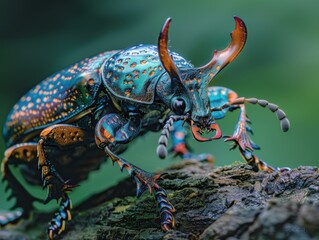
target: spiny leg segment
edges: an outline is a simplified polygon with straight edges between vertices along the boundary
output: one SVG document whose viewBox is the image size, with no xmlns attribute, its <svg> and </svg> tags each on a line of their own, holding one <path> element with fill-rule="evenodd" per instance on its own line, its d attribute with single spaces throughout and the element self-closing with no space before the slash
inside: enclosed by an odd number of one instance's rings
<svg viewBox="0 0 319 240">
<path fill-rule="evenodd" d="M 147 172 L 127 161 L 114 153 L 112 149 L 116 149 L 119 143 L 124 143 L 128 141 L 128 138 L 134 138 L 140 130 L 140 122 L 136 119 L 131 119 L 128 121 L 122 117 L 116 114 L 110 114 L 103 117 L 96 126 L 96 143 L 111 159 L 113 163 L 117 163 L 122 172 L 125 168 L 137 184 L 137 190 L 136 194 L 138 198 L 144 191 L 148 189 L 150 193 L 154 193 L 155 199 L 159 207 L 161 219 L 161 226 L 163 230 L 167 231 L 173 228 L 175 224 L 173 213 L 175 210 L 172 204 L 168 200 L 166 191 L 156 183 L 161 176 L 161 174 L 155 174 Z"/>
<path fill-rule="evenodd" d="M 242 98 L 237 98 L 225 104 L 219 109 L 234 107 L 240 108 L 240 116 L 233 135 L 224 141 L 234 141 L 234 146 L 230 149 L 234 149 L 238 146 L 242 157 L 243 157 L 248 164 L 253 166 L 255 171 L 260 170 L 271 172 L 278 171 L 282 171 L 289 170 L 289 168 L 276 168 L 269 165 L 265 162 L 260 159 L 252 153 L 255 149 L 256 150 L 260 148 L 254 143 L 253 143 L 248 134 L 248 132 L 253 132 L 247 124 L 251 121 L 247 118 L 244 103 L 248 103 L 257 104 L 263 107 L 266 107 L 277 115 L 278 120 L 280 120 L 281 127 L 284 132 L 288 131 L 290 125 L 289 121 L 284 112 L 276 105 L 265 100 L 261 100 L 254 98 L 248 98 L 250 99 Z M 217 110 L 217 108 L 212 110 Z"/>
<path fill-rule="evenodd" d="M 15 177 L 10 170 L 9 165 L 20 165 L 24 164 L 27 165 L 31 164 L 35 164 L 37 159 L 36 156 L 36 143 L 23 143 L 21 144 L 17 144 L 9 148 L 5 151 L 4 158 L 1 164 L 2 177 L 2 181 L 7 181 L 7 185 L 5 191 L 11 189 L 11 193 L 8 197 L 8 201 L 9 200 L 16 197 L 16 202 L 14 206 L 11 207 L 11 210 L 21 208 L 21 210 L 17 210 L 4 215 L 0 215 L 0 227 L 9 224 L 13 224 L 19 221 L 20 219 L 28 217 L 33 208 L 33 202 L 44 202 L 40 199 L 32 196 Z"/>
<path fill-rule="evenodd" d="M 56 238 L 65 228 L 66 221 L 71 219 L 71 213 L 70 211 L 72 207 L 71 201 L 67 193 L 77 186 L 69 183 L 69 180 L 65 181 L 56 170 L 54 164 L 48 157 L 46 150 L 46 146 L 55 146 L 60 148 L 76 146 L 80 144 L 85 144 L 90 135 L 84 130 L 75 126 L 67 124 L 56 124 L 58 125 L 53 125 L 45 129 L 41 132 L 40 139 L 37 146 L 38 158 L 38 165 L 41 170 L 42 174 L 43 188 L 48 187 L 48 196 L 44 203 L 47 203 L 53 199 L 60 200 L 60 207 L 49 224 L 48 230 L 49 238 L 52 239 Z M 51 158 L 55 156 L 50 156 Z"/>
</svg>

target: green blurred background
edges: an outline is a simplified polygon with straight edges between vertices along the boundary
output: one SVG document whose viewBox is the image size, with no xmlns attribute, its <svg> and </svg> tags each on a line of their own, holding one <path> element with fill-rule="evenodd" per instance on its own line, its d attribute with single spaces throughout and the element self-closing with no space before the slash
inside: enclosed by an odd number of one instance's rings
<svg viewBox="0 0 319 240">
<path fill-rule="evenodd" d="M 156 44 L 159 32 L 166 18 L 171 16 L 173 20 L 170 31 L 170 48 L 184 56 L 197 66 L 203 65 L 209 61 L 214 49 L 224 49 L 230 41 L 229 33 L 234 29 L 233 15 L 241 17 L 248 26 L 248 41 L 240 56 L 216 77 L 213 84 L 232 88 L 241 96 L 266 99 L 281 106 L 285 111 L 291 122 L 291 130 L 287 133 L 282 133 L 275 115 L 266 110 L 256 106 L 248 106 L 248 114 L 253 122 L 254 135 L 253 140 L 263 148 L 256 154 L 272 165 L 294 167 L 301 165 L 318 165 L 316 140 L 319 134 L 317 123 L 318 119 L 319 61 L 319 1 L 271 1 L 216 1 L 208 0 L 196 1 L 184 0 L 140 1 L 108 1 L 104 0 L 88 1 L 36 1 L 0 0 L 0 99 L 1 103 L 0 124 L 2 126 L 10 109 L 23 94 L 47 76 L 75 62 L 103 51 L 123 48 L 142 43 Z M 155 151 L 159 134 L 149 134 L 131 144 L 130 150 L 123 155 L 126 159 L 149 171 L 158 170 L 177 161 L 169 158 L 163 162 L 156 157 Z M 91 174 L 90 178 L 71 194 L 75 203 L 95 192 L 116 183 L 119 178 L 127 177 L 108 162 L 98 171 Z M 206 152 L 213 153 L 216 158 L 216 165 L 223 165 L 242 160 L 237 151 L 228 151 L 229 144 L 220 141 L 200 144 L 190 139 L 190 144 L 197 153 Z M 225 134 L 232 134 L 238 113 L 230 114 L 221 126 Z M 0 205 L 2 209 L 7 208 L 15 201 L 5 202 L 4 186 L 0 184 Z M 32 189 L 33 194 L 39 194 L 44 198 L 46 194 L 39 189 Z M 3 139 L 0 137 L 0 149 L 2 153 L 5 149 Z"/>
</svg>

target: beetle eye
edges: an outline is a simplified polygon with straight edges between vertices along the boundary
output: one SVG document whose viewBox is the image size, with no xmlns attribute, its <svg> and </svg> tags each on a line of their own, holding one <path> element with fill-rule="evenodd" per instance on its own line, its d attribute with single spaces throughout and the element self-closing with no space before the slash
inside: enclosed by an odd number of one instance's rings
<svg viewBox="0 0 319 240">
<path fill-rule="evenodd" d="M 172 109 L 176 114 L 180 115 L 184 114 L 185 108 L 186 108 L 186 104 L 184 100 L 180 98 L 178 98 L 174 100 L 172 104 Z"/>
</svg>

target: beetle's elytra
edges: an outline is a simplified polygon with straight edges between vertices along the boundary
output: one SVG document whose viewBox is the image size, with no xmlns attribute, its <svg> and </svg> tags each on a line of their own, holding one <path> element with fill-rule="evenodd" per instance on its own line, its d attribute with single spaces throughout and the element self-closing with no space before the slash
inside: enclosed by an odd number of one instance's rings
<svg viewBox="0 0 319 240">
<path fill-rule="evenodd" d="M 196 68 L 177 53 L 169 51 L 167 47 L 168 31 L 171 19 L 166 21 L 160 33 L 157 45 L 138 45 L 122 50 L 105 52 L 77 63 L 47 78 L 24 95 L 12 109 L 3 128 L 3 136 L 7 146 L 2 163 L 2 174 L 12 192 L 10 196 L 17 199 L 14 208 L 20 210 L 0 218 L 0 226 L 16 222 L 21 218 L 27 217 L 33 208 L 33 202 L 42 200 L 32 196 L 16 178 L 12 173 L 9 166 L 14 165 L 19 167 L 28 183 L 41 185 L 49 190 L 45 204 L 53 199 L 60 200 L 60 207 L 50 223 L 48 229 L 49 238 L 53 239 L 64 230 L 66 221 L 71 219 L 71 202 L 68 192 L 88 176 L 89 172 L 97 168 L 107 156 L 122 169 L 126 169 L 137 183 L 137 197 L 147 189 L 153 191 L 159 207 L 162 230 L 166 231 L 174 227 L 174 208 L 167 198 L 167 192 L 156 182 L 160 175 L 147 172 L 118 156 L 135 138 L 149 131 L 161 131 L 157 152 L 160 158 L 166 158 L 169 133 L 172 133 L 173 148 L 175 153 L 183 158 L 193 158 L 210 160 L 211 156 L 207 154 L 197 156 L 190 154 L 185 144 L 186 133 L 182 123 L 188 123 L 195 139 L 199 141 L 209 141 L 221 138 L 222 134 L 217 122 L 230 110 L 240 109 L 240 116 L 233 135 L 225 140 L 234 142 L 234 147 L 238 147 L 243 158 L 257 170 L 280 171 L 281 169 L 272 167 L 256 157 L 252 152 L 259 147 L 252 142 L 248 134 L 251 130 L 248 125 L 249 121 L 246 117 L 245 103 L 257 104 L 276 113 L 284 132 L 289 129 L 289 122 L 285 114 L 278 106 L 267 101 L 254 98 L 239 98 L 235 92 L 223 87 L 208 87 L 214 76 L 236 57 L 244 47 L 247 36 L 246 26 L 240 18 L 235 17 L 236 26 L 231 35 L 231 42 L 228 47 L 221 51 L 215 51 L 212 60 L 204 66 Z M 213 131 L 212 137 L 204 138 L 200 133 Z"/>
</svg>

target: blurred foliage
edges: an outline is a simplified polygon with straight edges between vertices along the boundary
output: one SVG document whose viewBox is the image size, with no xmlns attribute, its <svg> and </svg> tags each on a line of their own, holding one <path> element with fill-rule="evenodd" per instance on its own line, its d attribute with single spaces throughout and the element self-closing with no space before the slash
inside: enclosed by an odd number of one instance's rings
<svg viewBox="0 0 319 240">
<path fill-rule="evenodd" d="M 0 74 L 2 78 L 0 82 L 0 101 L 2 106 L 0 113 L 0 125 L 2 126 L 10 109 L 23 94 L 47 76 L 79 60 L 106 50 L 120 49 L 142 43 L 156 44 L 159 31 L 166 18 L 170 16 L 173 20 L 170 31 L 170 48 L 199 66 L 208 62 L 214 49 L 223 49 L 230 41 L 229 34 L 234 28 L 233 15 L 241 17 L 248 26 L 248 40 L 245 48 L 238 58 L 221 72 L 212 83 L 234 89 L 240 96 L 255 97 L 268 100 L 281 106 L 286 112 L 291 122 L 291 130 L 284 134 L 280 131 L 279 124 L 274 115 L 266 110 L 255 106 L 248 106 L 248 114 L 252 121 L 255 134 L 253 140 L 263 148 L 256 154 L 272 165 L 295 167 L 301 165 L 318 165 L 316 148 L 315 144 L 318 136 L 317 120 L 319 115 L 316 96 L 319 89 L 319 60 L 318 1 L 277 1 L 273 0 L 265 1 L 215 1 L 209 0 L 193 1 L 189 0 L 161 1 L 107 1 L 103 0 L 89 1 L 43 1 L 1 0 L 0 5 Z M 124 157 L 146 170 L 153 171 L 172 163 L 171 159 L 162 162 L 155 156 L 158 134 L 150 134 L 134 142 Z M 71 195 L 74 200 L 83 199 L 93 192 L 107 187 L 104 183 L 114 184 L 121 177 L 127 177 L 109 163 L 96 172 Z M 206 143 L 197 143 L 191 138 L 189 142 L 196 153 L 209 152 L 215 154 L 217 166 L 227 164 L 242 159 L 237 151 L 228 152 L 229 145 L 221 141 Z M 232 133 L 237 115 L 233 113 L 220 125 L 226 135 Z M 0 185 L 0 207 L 6 208 L 13 203 L 5 203 L 3 185 Z M 0 143 L 1 153 L 6 149 L 2 137 Z M 42 192 L 38 189 L 33 191 Z"/>
</svg>

